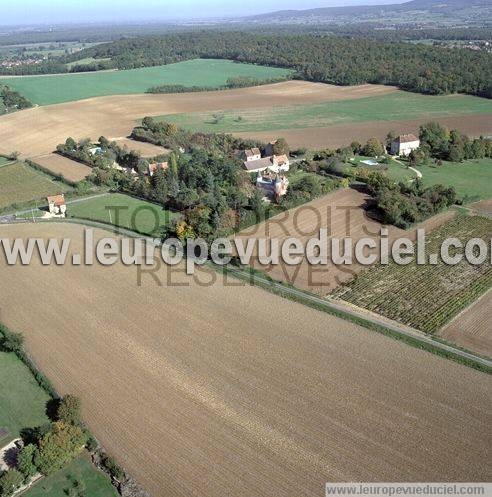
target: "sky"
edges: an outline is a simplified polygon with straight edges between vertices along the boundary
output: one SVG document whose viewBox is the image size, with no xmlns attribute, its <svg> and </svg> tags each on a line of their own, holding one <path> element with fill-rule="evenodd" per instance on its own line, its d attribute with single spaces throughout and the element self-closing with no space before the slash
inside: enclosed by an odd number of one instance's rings
<svg viewBox="0 0 492 497">
<path fill-rule="evenodd" d="M 246 2 L 238 0 L 82 0 L 0 0 L 0 25 L 56 24 L 70 22 L 103 22 L 107 21 L 118 22 L 163 21 L 167 20 L 241 16 L 287 9 L 303 9 L 334 6 L 402 3 L 404 0 L 250 0 Z"/>
</svg>

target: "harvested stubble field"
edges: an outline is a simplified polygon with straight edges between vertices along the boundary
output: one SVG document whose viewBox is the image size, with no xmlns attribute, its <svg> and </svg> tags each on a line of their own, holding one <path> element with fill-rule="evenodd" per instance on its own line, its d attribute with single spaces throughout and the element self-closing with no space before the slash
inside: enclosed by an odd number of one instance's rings
<svg viewBox="0 0 492 497">
<path fill-rule="evenodd" d="M 140 153 L 144 158 L 148 158 L 170 153 L 168 149 L 150 143 L 138 141 L 127 138 L 110 138 L 110 140 L 114 140 L 121 147 L 126 147 L 130 151 L 136 151 Z"/>
<path fill-rule="evenodd" d="M 246 138 L 250 138 L 270 142 L 272 135 L 284 137 L 292 147 L 305 147 L 315 149 L 336 148 L 345 146 L 354 140 L 364 143 L 372 137 L 376 137 L 382 141 L 386 138 L 388 131 L 393 130 L 398 134 L 414 133 L 418 135 L 419 127 L 429 120 L 436 121 L 451 129 L 458 129 L 463 133 L 471 137 L 486 136 L 492 136 L 492 114 L 478 115 L 455 117 L 442 117 L 429 119 L 424 116 L 418 119 L 413 119 L 382 121 L 374 121 L 358 123 L 333 125 L 325 127 L 314 127 L 302 129 L 288 129 L 253 132 L 242 132 L 233 134 Z"/>
<path fill-rule="evenodd" d="M 23 156 L 32 158 L 49 154 L 69 136 L 79 139 L 90 137 L 96 140 L 99 136 L 114 137 L 128 136 L 134 126 L 145 116 L 158 116 L 182 113 L 205 112 L 217 109 L 248 109 L 261 107 L 301 105 L 359 99 L 373 96 L 390 95 L 399 91 L 392 87 L 373 85 L 364 85 L 352 87 L 342 87 L 302 81 L 289 81 L 282 83 L 234 90 L 184 94 L 114 96 L 102 97 L 67 103 L 29 109 L 0 117 L 0 153 L 9 153 L 13 150 L 19 150 Z M 391 128 L 397 132 L 416 132 L 422 120 L 385 121 L 336 125 L 320 128 L 270 130 L 262 132 L 242 133 L 246 136 L 254 136 L 268 142 L 277 135 L 284 136 L 293 147 L 302 146 L 321 148 L 343 146 L 354 140 L 365 141 L 373 135 L 383 139 Z M 489 115 L 476 116 L 446 117 L 438 119 L 442 123 L 460 130 L 472 136 L 483 134 L 492 136 L 492 120 Z"/>
<path fill-rule="evenodd" d="M 282 497 L 322 495 L 325 481 L 484 481 L 492 477 L 487 457 L 491 386 L 488 376 L 333 317 L 230 279 L 202 286 L 218 275 L 207 270 L 199 273 L 200 284 L 176 268 L 172 274 L 164 266 L 158 273 L 164 286 L 159 286 L 148 274 L 137 287 L 136 269 L 122 266 L 42 266 L 37 261 L 28 266 L 0 266 L 2 319 L 8 326 L 25 334 L 29 351 L 60 393 L 70 392 L 83 398 L 84 419 L 106 448 L 156 496 L 211 497 Z M 64 224 L 0 226 L 1 237 L 71 237 L 71 250 L 82 251 L 82 227 Z M 168 278 L 185 286 L 166 284 Z M 109 234 L 97 231 L 96 237 Z"/>
<path fill-rule="evenodd" d="M 492 357 L 492 327 L 490 324 L 490 314 L 492 307 L 492 291 L 490 291 L 469 308 L 461 314 L 440 332 L 440 336 L 461 346 L 485 356 Z"/>
<path fill-rule="evenodd" d="M 125 96 L 111 96 L 87 99 L 87 100 L 33 108 L 0 117 L 0 152 L 9 153 L 13 150 L 19 150 L 22 154 L 32 157 L 50 153 L 69 136 L 79 139 L 89 137 L 96 139 L 102 135 L 109 137 L 121 137 L 128 136 L 132 129 L 143 117 L 186 112 L 204 111 L 216 109 L 248 108 L 260 106 L 303 104 L 346 99 L 362 98 L 369 95 L 396 92 L 395 88 L 372 85 L 366 85 L 355 87 L 343 87 L 300 81 L 289 81 L 282 83 L 241 89 L 185 94 L 148 94 Z"/>
<path fill-rule="evenodd" d="M 310 238 L 319 237 L 319 229 L 328 229 L 328 237 L 341 239 L 351 237 L 354 247 L 359 238 L 372 237 L 379 246 L 383 225 L 366 214 L 373 200 L 367 195 L 352 189 L 344 189 L 329 194 L 296 208 L 287 211 L 259 224 L 241 231 L 236 238 L 242 239 L 246 245 L 248 238 L 270 239 L 275 238 L 281 243 L 289 237 L 299 238 L 305 246 Z M 302 264 L 291 266 L 284 264 L 262 265 L 258 259 L 258 251 L 254 249 L 252 267 L 265 273 L 272 278 L 324 296 L 331 292 L 340 285 L 349 281 L 367 267 L 354 262 L 351 266 L 328 264 L 328 266 L 312 265 L 304 258 Z M 430 230 L 443 223 L 455 214 L 450 211 L 427 221 L 419 226 Z M 408 232 L 389 226 L 389 241 L 404 236 L 415 239 L 415 230 Z"/>
<path fill-rule="evenodd" d="M 446 265 L 439 256 L 437 265 L 417 265 L 416 261 L 404 266 L 398 265 L 390 260 L 388 265 L 373 267 L 366 272 L 359 275 L 345 287 L 337 291 L 335 296 L 350 303 L 377 313 L 428 333 L 435 333 L 450 320 L 487 291 L 492 285 L 492 269 L 487 261 L 480 265 L 471 265 L 465 259 L 455 266 Z M 469 240 L 475 238 L 484 239 L 490 247 L 492 232 L 492 220 L 482 217 L 461 215 L 443 225 L 427 236 L 426 243 L 427 256 L 440 253 L 442 242 L 448 238 L 458 238 L 464 245 Z M 485 321 L 482 326 L 488 326 Z"/>
<path fill-rule="evenodd" d="M 92 172 L 91 168 L 81 163 L 72 160 L 68 158 L 55 153 L 51 153 L 46 155 L 34 157 L 33 162 L 57 175 L 60 175 L 69 181 L 76 182 L 84 180 Z"/>
</svg>

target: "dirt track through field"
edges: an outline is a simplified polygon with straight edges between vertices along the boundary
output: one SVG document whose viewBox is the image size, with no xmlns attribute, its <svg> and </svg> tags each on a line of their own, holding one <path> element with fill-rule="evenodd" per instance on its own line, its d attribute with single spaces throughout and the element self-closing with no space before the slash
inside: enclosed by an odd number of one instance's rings
<svg viewBox="0 0 492 497">
<path fill-rule="evenodd" d="M 320 497 L 327 481 L 483 481 L 492 478 L 489 459 L 492 386 L 489 377 L 352 324 L 248 286 L 238 286 L 234 280 L 201 286 L 181 273 L 160 269 L 161 288 L 147 275 L 137 287 L 135 269 L 121 266 L 6 266 L 3 260 L 0 264 L 1 321 L 26 335 L 28 349 L 61 394 L 70 392 L 83 398 L 85 420 L 106 448 L 157 497 Z M 0 226 L 0 237 L 71 237 L 73 250 L 81 251 L 82 229 L 74 225 L 35 225 Z M 202 284 L 216 273 L 199 273 Z M 167 277 L 186 286 L 166 285 Z"/>
<path fill-rule="evenodd" d="M 492 291 L 490 291 L 456 318 L 440 332 L 440 336 L 460 346 L 468 349 L 485 356 L 492 357 L 492 328 L 490 324 L 490 314 L 492 307 Z"/>
<path fill-rule="evenodd" d="M 365 85 L 353 87 L 343 87 L 300 81 L 291 81 L 277 84 L 233 90 L 183 94 L 152 94 L 100 97 L 74 102 L 34 108 L 0 117 L 0 152 L 9 152 L 16 150 L 29 157 L 44 155 L 53 151 L 55 147 L 69 136 L 79 139 L 89 137 L 96 139 L 101 135 L 108 137 L 124 137 L 128 135 L 139 119 L 148 116 L 219 109 L 246 108 L 254 106 L 288 105 L 358 98 L 395 92 L 396 88 L 373 85 Z"/>
</svg>

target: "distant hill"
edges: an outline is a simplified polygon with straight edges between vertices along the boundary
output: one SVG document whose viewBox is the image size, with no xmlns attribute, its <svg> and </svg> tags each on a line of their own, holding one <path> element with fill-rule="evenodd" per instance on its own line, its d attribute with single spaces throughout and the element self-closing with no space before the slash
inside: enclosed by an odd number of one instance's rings
<svg viewBox="0 0 492 497">
<path fill-rule="evenodd" d="M 287 10 L 247 17 L 243 20 L 260 24 L 273 22 L 284 23 L 295 23 L 370 22 L 402 24 L 414 23 L 421 24 L 437 24 L 453 22 L 468 22 L 476 24 L 492 23 L 492 0 L 414 0 L 400 4 L 380 5 L 368 5 L 320 8 L 304 10 Z"/>
</svg>

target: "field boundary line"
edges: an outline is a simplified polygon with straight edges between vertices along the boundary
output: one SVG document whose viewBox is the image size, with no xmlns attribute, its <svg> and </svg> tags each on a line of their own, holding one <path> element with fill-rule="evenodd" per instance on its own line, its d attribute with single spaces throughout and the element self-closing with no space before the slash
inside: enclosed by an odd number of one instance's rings
<svg viewBox="0 0 492 497">
<path fill-rule="evenodd" d="M 488 294 L 492 292 L 492 288 L 489 288 L 489 289 L 474 301 L 468 305 L 468 306 L 455 316 L 452 319 L 439 329 L 437 333 L 441 333 L 460 317 L 478 303 L 485 298 Z"/>
<path fill-rule="evenodd" d="M 408 327 L 403 328 L 399 323 L 391 324 L 375 317 L 366 315 L 353 309 L 293 287 L 286 286 L 281 283 L 264 278 L 252 273 L 246 273 L 239 269 L 228 267 L 225 270 L 243 280 L 247 279 L 259 283 L 262 288 L 273 291 L 275 293 L 280 292 L 280 296 L 293 299 L 301 303 L 306 304 L 344 319 L 352 320 L 363 327 L 388 335 L 396 339 L 404 340 L 408 344 L 425 350 L 487 373 L 492 375 L 492 361 L 466 350 L 462 350 L 451 344 Z"/>
</svg>

